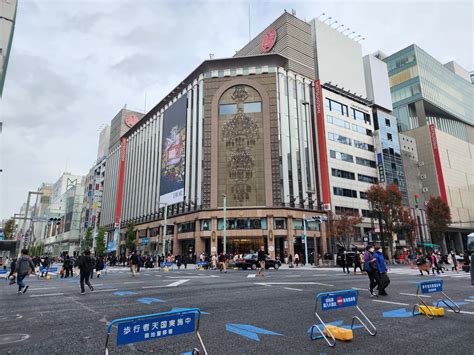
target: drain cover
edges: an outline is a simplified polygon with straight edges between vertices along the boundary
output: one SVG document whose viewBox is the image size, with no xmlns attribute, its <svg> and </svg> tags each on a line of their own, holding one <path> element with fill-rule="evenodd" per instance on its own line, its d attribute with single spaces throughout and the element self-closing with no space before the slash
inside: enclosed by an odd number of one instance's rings
<svg viewBox="0 0 474 355">
<path fill-rule="evenodd" d="M 13 343 L 20 342 L 26 340 L 31 336 L 27 334 L 16 333 L 14 334 L 1 334 L 0 337 L 0 345 L 8 344 Z"/>
</svg>

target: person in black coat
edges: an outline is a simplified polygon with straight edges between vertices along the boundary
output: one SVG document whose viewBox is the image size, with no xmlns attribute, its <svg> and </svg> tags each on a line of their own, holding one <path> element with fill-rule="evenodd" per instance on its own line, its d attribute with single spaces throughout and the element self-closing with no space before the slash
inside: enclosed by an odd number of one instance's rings
<svg viewBox="0 0 474 355">
<path fill-rule="evenodd" d="M 90 256 L 90 250 L 85 250 L 83 255 L 79 259 L 77 263 L 80 271 L 80 277 L 81 295 L 84 295 L 85 293 L 84 283 L 87 284 L 91 292 L 95 290 L 94 289 L 89 280 L 90 275 L 94 268 L 95 264 L 95 260 Z"/>
</svg>

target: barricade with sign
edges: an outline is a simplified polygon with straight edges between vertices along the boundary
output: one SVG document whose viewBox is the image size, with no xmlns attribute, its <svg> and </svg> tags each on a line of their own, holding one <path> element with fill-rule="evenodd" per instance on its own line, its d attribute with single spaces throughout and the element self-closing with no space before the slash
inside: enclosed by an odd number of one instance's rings
<svg viewBox="0 0 474 355">
<path fill-rule="evenodd" d="M 431 306 L 428 306 L 424 301 L 420 295 L 420 293 L 423 294 L 440 293 L 445 297 L 436 301 L 436 307 L 443 303 L 448 307 L 455 313 L 460 313 L 461 310 L 459 305 L 454 302 L 443 290 L 443 280 L 437 279 L 433 279 L 435 280 L 421 281 L 417 283 L 417 290 L 416 295 L 421 304 L 415 304 L 413 307 L 412 314 L 415 315 L 420 314 L 415 312 L 416 308 L 422 307 L 423 312 L 422 310 L 421 314 L 425 314 L 428 318 L 433 319 L 436 315 Z"/>
<path fill-rule="evenodd" d="M 5 278 L 6 280 L 9 273 L 9 271 L 5 269 L 0 269 L 0 278 Z"/>
<path fill-rule="evenodd" d="M 352 330 L 354 326 L 354 321 L 358 320 L 371 336 L 376 336 L 377 330 L 374 325 L 360 308 L 358 305 L 358 290 L 342 290 L 340 291 L 320 293 L 316 295 L 315 305 L 315 309 L 314 313 L 323 329 L 322 330 L 318 324 L 314 324 L 311 328 L 310 336 L 312 340 L 318 339 L 315 336 L 315 329 L 323 337 L 330 347 L 334 347 L 336 343 L 335 337 L 329 328 L 324 322 L 318 313 L 318 303 L 320 303 L 320 311 L 327 311 L 339 309 L 347 307 L 356 307 L 359 312 L 370 325 L 372 330 L 367 327 L 366 325 L 357 315 L 353 316 L 350 328 Z M 327 333 L 332 339 L 332 343 L 326 335 Z"/>
<path fill-rule="evenodd" d="M 58 279 L 60 275 L 59 268 L 57 267 L 43 267 L 45 268 L 40 267 L 39 272 L 40 273 L 36 273 L 38 280 L 40 277 L 40 275 L 44 273 L 49 275 L 50 274 L 55 275 Z"/>
<path fill-rule="evenodd" d="M 172 269 L 174 264 L 171 262 L 162 262 L 161 264 L 161 268 L 165 268 L 165 267 L 169 269 L 171 268 Z"/>
<path fill-rule="evenodd" d="M 201 269 L 208 269 L 209 267 L 209 262 L 205 261 L 201 262 L 202 261 L 198 262 L 197 261 L 196 268 L 196 269 L 200 270 Z"/>
<path fill-rule="evenodd" d="M 105 354 L 108 355 L 108 350 L 109 338 L 112 332 L 114 325 L 117 329 L 117 346 L 152 340 L 158 340 L 167 337 L 186 334 L 195 333 L 203 350 L 203 354 L 207 355 L 207 351 L 202 340 L 199 330 L 201 315 L 201 311 L 195 307 L 190 309 L 152 314 L 123 318 L 112 320 L 108 326 L 105 348 Z M 195 347 L 191 353 L 199 355 L 199 350 Z"/>
</svg>

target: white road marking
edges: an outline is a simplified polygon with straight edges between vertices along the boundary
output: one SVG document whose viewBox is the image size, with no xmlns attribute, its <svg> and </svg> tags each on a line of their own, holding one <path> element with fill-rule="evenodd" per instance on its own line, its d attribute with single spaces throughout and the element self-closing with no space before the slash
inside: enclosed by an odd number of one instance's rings
<svg viewBox="0 0 474 355">
<path fill-rule="evenodd" d="M 184 277 L 191 278 L 201 279 L 206 278 L 217 278 L 221 276 L 215 275 L 206 275 L 204 276 L 186 276 Z M 179 277 L 180 276 L 166 276 L 166 278 L 173 279 L 183 279 L 183 276 Z"/>
<path fill-rule="evenodd" d="M 127 281 L 129 282 L 124 282 L 124 284 L 134 284 L 141 283 L 145 283 L 145 281 Z"/>
<path fill-rule="evenodd" d="M 381 300 L 373 300 L 373 302 L 377 302 L 391 304 L 400 305 L 409 306 L 409 304 L 405 303 L 394 302 Z"/>
<path fill-rule="evenodd" d="M 64 295 L 64 293 L 53 293 L 51 294 L 47 294 L 33 295 L 28 296 L 30 297 L 40 297 L 55 296 Z"/>
<path fill-rule="evenodd" d="M 466 299 L 463 301 L 470 302 L 474 303 L 474 300 L 470 299 Z"/>
<path fill-rule="evenodd" d="M 431 296 L 427 295 L 420 295 L 422 294 L 418 295 L 409 293 L 400 293 L 400 295 L 411 296 L 420 297 L 431 298 Z"/>
<path fill-rule="evenodd" d="M 264 286 L 271 287 L 272 285 L 264 283 L 255 283 L 256 285 L 260 285 Z"/>
<path fill-rule="evenodd" d="M 246 277 L 249 278 L 255 278 L 256 276 L 256 274 L 250 274 Z"/>
<path fill-rule="evenodd" d="M 142 289 L 146 289 L 159 288 L 165 287 L 167 286 L 159 285 L 157 286 L 143 286 Z"/>
<path fill-rule="evenodd" d="M 43 290 L 52 289 L 56 289 L 56 288 L 54 285 L 53 287 L 49 287 L 33 288 L 29 288 L 30 293 L 32 291 Z"/>
<path fill-rule="evenodd" d="M 365 291 L 370 292 L 368 291 L 370 290 L 361 288 L 353 287 L 351 288 L 357 290 L 361 291 Z"/>
<path fill-rule="evenodd" d="M 312 282 L 270 282 L 266 283 L 256 283 L 256 284 L 275 285 L 317 285 L 328 286 L 333 287 L 334 285 L 322 283 Z"/>
<path fill-rule="evenodd" d="M 461 312 L 459 313 L 463 314 L 467 314 L 474 315 L 474 312 L 472 312 L 461 310 Z M 448 309 L 447 311 L 454 313 L 456 313 L 452 310 Z"/>
<path fill-rule="evenodd" d="M 167 287 L 175 287 L 185 283 L 191 280 L 187 279 L 182 279 L 184 280 L 180 280 L 172 283 L 166 286 Z"/>
<path fill-rule="evenodd" d="M 299 291 L 304 291 L 302 289 L 298 289 L 294 288 L 284 287 L 284 289 L 288 290 Z"/>
</svg>

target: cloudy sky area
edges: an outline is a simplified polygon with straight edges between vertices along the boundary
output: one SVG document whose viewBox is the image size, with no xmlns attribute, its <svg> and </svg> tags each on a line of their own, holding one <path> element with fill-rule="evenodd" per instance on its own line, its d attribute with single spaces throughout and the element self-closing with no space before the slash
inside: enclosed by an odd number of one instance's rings
<svg viewBox="0 0 474 355">
<path fill-rule="evenodd" d="M 55 182 L 65 169 L 74 174 L 86 174 L 96 159 L 99 128 L 110 121 L 125 104 L 131 109 L 143 111 L 146 93 L 148 110 L 213 52 L 215 58 L 231 56 L 248 42 L 248 1 L 214 1 L 104 0 L 92 1 L 70 0 L 19 0 L 16 29 L 2 101 L 0 101 L 0 120 L 4 122 L 2 138 L 3 155 L 1 167 L 4 171 L 0 178 L 0 217 L 7 218 L 18 212 L 29 190 L 36 190 L 42 182 Z M 379 49 L 390 54 L 413 43 L 417 44 L 443 63 L 454 60 L 469 70 L 474 69 L 473 56 L 473 6 L 471 1 L 399 1 L 394 2 L 382 1 L 327 1 L 323 2 L 283 1 L 251 1 L 251 34 L 256 35 L 287 9 L 295 9 L 299 18 L 310 20 L 323 12 L 367 38 L 363 43 L 363 53 L 370 53 Z"/>
</svg>

